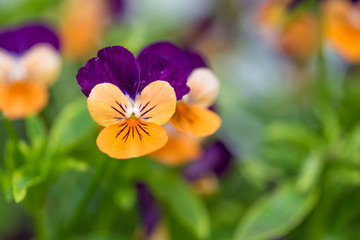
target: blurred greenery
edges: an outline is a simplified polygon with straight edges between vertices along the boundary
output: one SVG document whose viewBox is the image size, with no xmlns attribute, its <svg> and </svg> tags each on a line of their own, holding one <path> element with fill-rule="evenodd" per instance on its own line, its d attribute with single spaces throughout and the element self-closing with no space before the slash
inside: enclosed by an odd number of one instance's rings
<svg viewBox="0 0 360 240">
<path fill-rule="evenodd" d="M 171 239 L 228 240 L 316 239 L 333 240 L 360 239 L 360 138 L 360 67 L 339 61 L 327 48 L 319 49 L 317 58 L 309 61 L 308 66 L 299 69 L 287 60 L 271 54 L 261 46 L 258 37 L 248 31 L 257 28 L 249 23 L 259 1 L 209 1 L 207 6 L 205 1 L 176 1 L 190 6 L 179 13 L 183 20 L 163 19 L 161 12 L 169 11 L 165 18 L 181 9 L 161 9 L 162 0 L 151 3 L 144 0 L 133 1 L 126 18 L 115 22 L 106 34 L 104 42 L 99 48 L 109 45 L 122 45 L 135 52 L 150 42 L 166 39 L 186 45 L 197 30 L 199 20 L 213 19 L 215 37 L 209 33 L 192 46 L 208 53 L 208 60 L 221 81 L 221 90 L 217 106 L 223 121 L 222 127 L 213 138 L 223 140 L 234 153 L 236 161 L 228 172 L 219 181 L 219 190 L 211 196 L 198 195 L 182 177 L 183 167 L 168 167 L 144 157 L 138 159 L 114 160 L 100 152 L 96 145 L 96 138 L 100 129 L 91 118 L 87 109 L 86 100 L 76 82 L 76 73 L 86 60 L 75 61 L 64 58 L 61 75 L 50 91 L 50 102 L 42 114 L 9 123 L 3 117 L 0 126 L 0 215 L 0 239 L 72 239 L 76 240 L 137 239 L 142 228 L 134 183 L 141 181 L 146 182 L 161 207 L 162 218 Z M 58 12 L 62 0 L 0 0 L 0 28 L 35 21 L 43 21 L 54 26 L 62 19 Z M 206 5 L 209 12 L 186 15 L 196 2 Z M 145 6 L 158 3 L 159 13 Z M 314 7 L 314 1 L 307 1 L 305 9 Z M 259 87 L 253 82 L 260 78 Z M 299 77 L 304 86 L 298 86 Z M 240 24 L 250 24 L 246 28 Z"/>
</svg>

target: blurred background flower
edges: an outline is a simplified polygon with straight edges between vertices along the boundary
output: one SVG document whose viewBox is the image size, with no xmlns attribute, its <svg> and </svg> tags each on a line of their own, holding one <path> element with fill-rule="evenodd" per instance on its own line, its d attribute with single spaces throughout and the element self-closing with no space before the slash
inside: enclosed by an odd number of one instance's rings
<svg viewBox="0 0 360 240">
<path fill-rule="evenodd" d="M 31 114 L 37 114 L 44 108 L 48 101 L 48 94 L 47 87 L 55 82 L 60 72 L 61 58 L 59 51 L 59 41 L 55 33 L 46 27 L 41 25 L 29 25 L 14 29 L 10 29 L 0 32 L 0 67 L 1 71 L 0 80 L 0 109 L 6 117 L 14 119 L 23 118 Z"/>
</svg>

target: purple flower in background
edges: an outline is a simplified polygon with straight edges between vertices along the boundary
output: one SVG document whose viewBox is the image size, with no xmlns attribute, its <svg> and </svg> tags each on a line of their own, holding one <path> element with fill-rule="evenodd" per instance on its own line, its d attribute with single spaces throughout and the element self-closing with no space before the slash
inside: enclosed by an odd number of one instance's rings
<svg viewBox="0 0 360 240">
<path fill-rule="evenodd" d="M 34 24 L 12 29 L 6 29 L 0 33 L 0 110 L 9 118 L 14 119 L 23 118 L 29 115 L 38 113 L 45 107 L 48 101 L 48 87 L 55 82 L 59 74 L 61 65 L 61 57 L 59 51 L 59 40 L 56 34 L 46 26 Z"/>
<path fill-rule="evenodd" d="M 195 181 L 209 174 L 214 174 L 218 177 L 220 177 L 227 172 L 233 160 L 233 156 L 226 146 L 222 142 L 219 141 L 212 143 L 205 148 L 201 157 L 196 161 L 192 163 L 185 169 L 184 174 L 185 178 L 190 181 Z"/>
<path fill-rule="evenodd" d="M 11 29 L 5 30 L 0 33 L 0 47 L 10 53 L 20 55 L 34 46 L 38 44 L 47 44 L 51 45 L 54 49 L 59 50 L 60 45 L 59 40 L 57 36 L 54 32 L 44 25 L 35 24 L 33 25 L 28 25 L 15 29 Z"/>
<path fill-rule="evenodd" d="M 126 6 L 125 5 L 125 0 L 109 0 L 109 7 L 111 12 L 113 16 L 116 16 L 122 13 L 124 10 Z"/>
<path fill-rule="evenodd" d="M 111 83 L 118 87 L 125 94 L 134 100 L 135 100 L 137 94 L 141 92 L 146 86 L 155 81 L 160 80 L 166 81 L 174 88 L 177 98 L 180 99 L 189 92 L 189 88 L 186 85 L 187 75 L 179 64 L 170 61 L 161 56 L 149 53 L 141 53 L 136 59 L 131 52 L 124 48 L 119 46 L 105 48 L 99 51 L 97 57 L 89 60 L 84 67 L 81 67 L 77 75 L 77 79 L 83 93 L 88 96 L 93 88 L 98 84 L 103 83 Z"/>
<path fill-rule="evenodd" d="M 161 215 L 159 207 L 151 193 L 145 183 L 139 182 L 136 185 L 137 195 L 138 199 L 138 203 L 140 211 L 140 215 L 143 227 L 143 232 L 144 230 L 145 237 L 149 237 L 154 231 L 157 227 L 161 219 Z"/>
</svg>

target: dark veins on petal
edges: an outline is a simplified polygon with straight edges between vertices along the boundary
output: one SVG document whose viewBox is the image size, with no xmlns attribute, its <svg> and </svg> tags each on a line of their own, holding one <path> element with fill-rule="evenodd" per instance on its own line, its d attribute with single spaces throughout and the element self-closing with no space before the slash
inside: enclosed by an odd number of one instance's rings
<svg viewBox="0 0 360 240">
<path fill-rule="evenodd" d="M 60 47 L 59 40 L 56 34 L 51 30 L 47 27 L 42 25 L 37 25 L 29 25 L 18 28 L 4 30 L 4 31 L 0 32 L 0 48 L 2 48 L 9 52 L 17 54 L 21 54 L 23 53 L 35 45 L 41 43 L 46 43 L 51 45 L 58 51 Z"/>
<path fill-rule="evenodd" d="M 123 141 L 126 142 L 130 139 L 129 138 L 131 135 L 133 140 L 135 137 L 139 137 L 139 140 L 142 141 L 145 134 L 149 136 L 150 136 L 149 132 L 148 131 L 148 126 L 145 124 L 141 122 L 140 122 L 136 125 L 129 126 L 128 122 L 126 120 L 125 122 L 120 125 L 119 124 L 119 129 L 116 135 L 116 139 L 117 138 L 123 133 L 125 133 L 125 134 L 122 138 Z"/>
<path fill-rule="evenodd" d="M 145 183 L 139 182 L 136 185 L 137 194 L 141 220 L 143 225 L 144 231 L 146 237 L 149 237 L 156 227 L 159 222 L 161 217 L 161 213 L 160 212 L 159 207 L 150 191 L 146 185 Z"/>
<path fill-rule="evenodd" d="M 201 157 L 196 161 L 191 164 L 185 169 L 184 174 L 185 178 L 189 180 L 189 181 L 193 181 L 198 179 L 209 173 L 213 173 L 219 176 L 223 175 L 229 168 L 233 160 L 233 156 L 226 146 L 222 142 L 218 141 L 207 146 L 204 151 Z"/>
</svg>

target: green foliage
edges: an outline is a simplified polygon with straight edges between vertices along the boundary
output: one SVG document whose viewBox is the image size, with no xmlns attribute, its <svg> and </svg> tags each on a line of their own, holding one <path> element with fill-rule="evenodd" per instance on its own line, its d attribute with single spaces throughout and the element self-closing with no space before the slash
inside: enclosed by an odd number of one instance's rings
<svg viewBox="0 0 360 240">
<path fill-rule="evenodd" d="M 178 179 L 174 178 L 170 176 L 157 176 L 149 181 L 151 189 L 158 198 L 161 201 L 167 206 L 169 210 L 180 223 L 181 223 L 199 239 L 206 239 L 209 235 L 209 221 L 208 216 L 204 207 L 201 202 L 183 182 Z"/>
<path fill-rule="evenodd" d="M 358 239 L 360 219 L 360 101 L 359 66 L 345 66 L 331 55 L 327 57 L 327 50 L 319 49 L 316 59 L 300 65 L 281 61 L 273 66 L 272 59 L 264 59 L 271 70 L 264 78 L 264 82 L 251 81 L 261 76 L 262 62 L 254 61 L 250 47 L 243 45 L 247 38 L 237 38 L 238 24 L 234 24 L 237 30 L 230 28 L 231 17 L 243 17 L 234 12 L 231 1 L 218 1 L 219 6 L 211 16 L 221 33 L 234 32 L 227 36 L 206 35 L 206 29 L 196 33 L 196 46 L 202 50 L 214 54 L 208 56 L 212 66 L 222 83 L 217 109 L 222 118 L 222 126 L 215 137 L 224 141 L 236 156 L 236 160 L 229 171 L 217 179 L 217 192 L 204 196 L 196 193 L 183 177 L 183 167 L 172 167 L 161 165 L 146 156 L 137 159 L 113 160 L 101 152 L 96 145 L 96 139 L 101 128 L 92 119 L 75 77 L 79 68 L 84 65 L 86 59 L 76 62 L 64 58 L 60 78 L 50 89 L 50 99 L 47 108 L 41 113 L 22 120 L 11 121 L 0 116 L 0 216 L 7 221 L 0 221 L 0 239 L 17 239 L 13 235 L 28 229 L 34 239 L 45 240 L 86 240 L 137 239 L 143 229 L 135 184 L 139 180 L 147 184 L 161 210 L 161 222 L 166 228 L 172 240 L 269 240 L 283 237 L 288 240 L 309 239 Z M 163 15 L 141 9 L 134 19 L 126 13 L 125 22 L 116 20 L 107 32 L 101 47 L 121 44 L 136 53 L 148 43 L 159 40 L 172 39 L 179 43 L 188 43 L 191 47 L 195 23 L 178 24 L 173 19 L 163 20 Z M 26 0 L 0 1 L 0 26 L 4 27 L 42 20 L 54 28 L 61 19 L 60 0 Z M 319 8 L 316 0 L 303 1 L 291 14 L 294 18 L 303 11 L 317 12 Z M 277 86 L 270 79 L 284 80 Z M 222 22 L 226 23 L 226 30 L 221 29 Z M 246 56 L 248 50 L 251 57 Z"/>
<path fill-rule="evenodd" d="M 299 224 L 309 213 L 315 205 L 318 195 L 316 192 L 303 193 L 296 188 L 292 183 L 283 183 L 283 185 L 279 186 L 275 191 L 262 197 L 251 206 L 242 218 L 236 230 L 234 238 L 236 240 L 265 240 L 284 236 Z"/>
<path fill-rule="evenodd" d="M 52 127 L 50 131 L 48 145 L 49 151 L 54 152 L 62 152 L 70 149 L 78 144 L 82 140 L 86 139 L 87 136 L 89 136 L 95 125 L 89 114 L 84 98 L 76 100 L 72 103 L 65 107 L 55 120 Z"/>
</svg>

